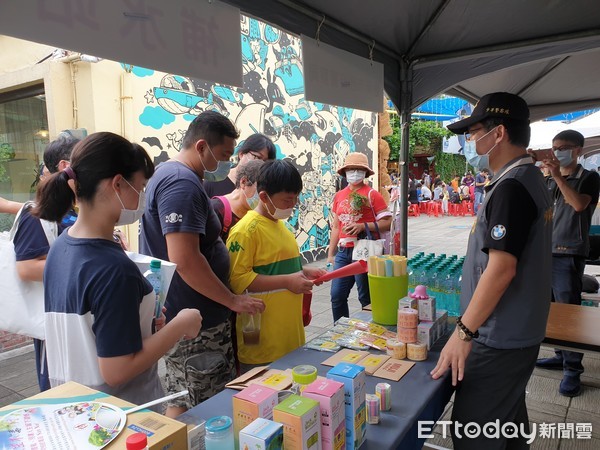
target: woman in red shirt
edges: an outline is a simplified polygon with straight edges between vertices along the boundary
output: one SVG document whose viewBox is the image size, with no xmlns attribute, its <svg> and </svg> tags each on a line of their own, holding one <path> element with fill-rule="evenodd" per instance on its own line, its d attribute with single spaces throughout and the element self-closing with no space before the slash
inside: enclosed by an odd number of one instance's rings
<svg viewBox="0 0 600 450">
<path fill-rule="evenodd" d="M 334 264 L 334 270 L 353 263 L 352 252 L 355 244 L 359 238 L 366 238 L 366 230 L 367 226 L 374 239 L 380 239 L 376 229 L 381 233 L 389 230 L 392 218 L 386 202 L 378 191 L 365 184 L 364 179 L 374 174 L 373 170 L 369 167 L 366 155 L 359 153 L 350 153 L 346 158 L 344 165 L 338 170 L 338 174 L 346 178 L 348 186 L 335 194 L 332 209 L 330 244 L 328 254 L 328 262 Z M 356 281 L 359 297 L 359 301 L 363 307 L 370 304 L 370 298 L 367 274 L 362 274 L 332 280 L 331 293 L 332 310 L 334 322 L 343 316 L 349 317 L 348 298 L 349 294 Z"/>
</svg>

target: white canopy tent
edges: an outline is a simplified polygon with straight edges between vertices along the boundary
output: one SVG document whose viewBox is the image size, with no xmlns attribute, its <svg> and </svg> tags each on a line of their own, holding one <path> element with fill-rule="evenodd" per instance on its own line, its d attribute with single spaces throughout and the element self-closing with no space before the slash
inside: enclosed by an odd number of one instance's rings
<svg viewBox="0 0 600 450">
<path fill-rule="evenodd" d="M 557 121 L 544 121 L 536 122 L 531 124 L 531 132 L 530 148 L 535 149 L 546 149 L 551 148 L 553 137 L 561 131 L 571 129 L 578 131 L 583 134 L 585 141 L 583 152 L 584 157 L 590 157 L 600 152 L 600 111 L 589 115 L 581 119 L 568 123 Z M 599 167 L 597 165 L 592 168 Z"/>
</svg>

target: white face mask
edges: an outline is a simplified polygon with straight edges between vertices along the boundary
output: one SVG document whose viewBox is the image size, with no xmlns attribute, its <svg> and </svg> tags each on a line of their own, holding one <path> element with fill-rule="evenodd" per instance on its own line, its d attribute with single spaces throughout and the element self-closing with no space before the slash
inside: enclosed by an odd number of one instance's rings
<svg viewBox="0 0 600 450">
<path fill-rule="evenodd" d="M 268 213 L 270 214 L 273 219 L 278 220 L 284 220 L 288 219 L 291 215 L 293 211 L 293 208 L 283 209 L 278 208 L 273 204 L 272 200 L 268 196 L 270 204 L 275 208 L 275 212 L 273 213 L 270 212 L 266 204 L 265 205 L 266 208 Z"/>
<path fill-rule="evenodd" d="M 352 185 L 356 185 L 362 183 L 366 176 L 366 171 L 364 170 L 350 169 L 345 171 L 346 178 L 348 183 Z"/>
<path fill-rule="evenodd" d="M 119 195 L 115 192 L 122 206 L 120 216 L 118 220 L 115 225 L 117 226 L 124 225 L 129 225 L 134 223 L 139 220 L 142 216 L 144 212 L 145 206 L 145 191 L 137 191 L 128 181 L 123 178 L 123 179 L 138 195 L 138 204 L 137 209 L 134 210 L 126 209 Z"/>
</svg>

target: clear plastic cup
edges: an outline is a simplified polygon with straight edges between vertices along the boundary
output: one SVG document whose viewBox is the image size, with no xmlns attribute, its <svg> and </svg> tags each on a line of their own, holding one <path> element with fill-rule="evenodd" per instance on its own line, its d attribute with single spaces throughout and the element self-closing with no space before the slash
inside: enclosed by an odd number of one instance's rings
<svg viewBox="0 0 600 450">
<path fill-rule="evenodd" d="M 248 313 L 241 313 L 240 316 L 241 317 L 242 329 L 243 341 L 245 345 L 258 345 L 260 341 L 261 313 L 250 314 Z"/>
</svg>

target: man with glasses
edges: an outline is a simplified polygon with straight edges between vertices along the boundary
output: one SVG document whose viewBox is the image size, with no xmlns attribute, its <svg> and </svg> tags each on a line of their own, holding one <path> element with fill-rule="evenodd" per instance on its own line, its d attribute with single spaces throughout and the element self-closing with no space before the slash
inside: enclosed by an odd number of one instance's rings
<svg viewBox="0 0 600 450">
<path fill-rule="evenodd" d="M 554 203 L 552 251 L 552 291 L 555 302 L 581 305 L 582 280 L 586 258 L 589 253 L 589 233 L 592 217 L 598 201 L 600 186 L 600 177 L 597 172 L 589 171 L 578 164 L 577 159 L 581 153 L 584 143 L 584 135 L 574 130 L 565 130 L 556 135 L 552 141 L 553 159 L 543 161 L 544 165 L 550 172 L 548 185 Z M 580 375 L 584 370 L 582 363 L 583 353 L 555 349 L 555 357 L 539 359 L 536 364 L 539 368 L 563 370 L 563 378 L 560 384 L 559 393 L 568 397 L 575 397 L 581 393 Z"/>
<path fill-rule="evenodd" d="M 437 364 L 431 374 L 435 380 L 451 367 L 453 385 L 457 386 L 452 415 L 453 423 L 464 426 L 470 422 L 477 423 L 483 430 L 486 424 L 499 422 L 505 430 L 511 422 L 528 434 L 529 424 L 525 398 L 525 389 L 534 367 L 545 332 L 550 303 L 552 215 L 550 196 L 540 171 L 526 151 L 530 139 L 529 108 L 523 99 L 510 93 L 499 92 L 483 96 L 469 117 L 447 127 L 456 134 L 469 133 L 464 149 L 469 163 L 479 170 L 489 168 L 496 175 L 485 189 L 486 194 L 470 236 L 463 271 L 461 302 L 462 316 L 458 318 L 456 328 L 442 351 Z M 455 427 L 453 437 L 454 449 L 485 449 L 528 448 L 523 434 L 509 440 L 503 436 L 488 439 L 489 433 L 467 438 L 463 430 Z"/>
<path fill-rule="evenodd" d="M 276 149 L 272 141 L 267 136 L 257 133 L 250 136 L 243 142 L 238 151 L 238 166 L 230 170 L 228 177 L 221 181 L 215 182 L 204 181 L 204 187 L 206 192 L 210 198 L 217 196 L 221 196 L 226 195 L 232 192 L 236 189 L 235 180 L 236 182 L 236 169 L 244 165 L 246 162 L 259 159 L 263 161 L 276 159 Z"/>
</svg>

